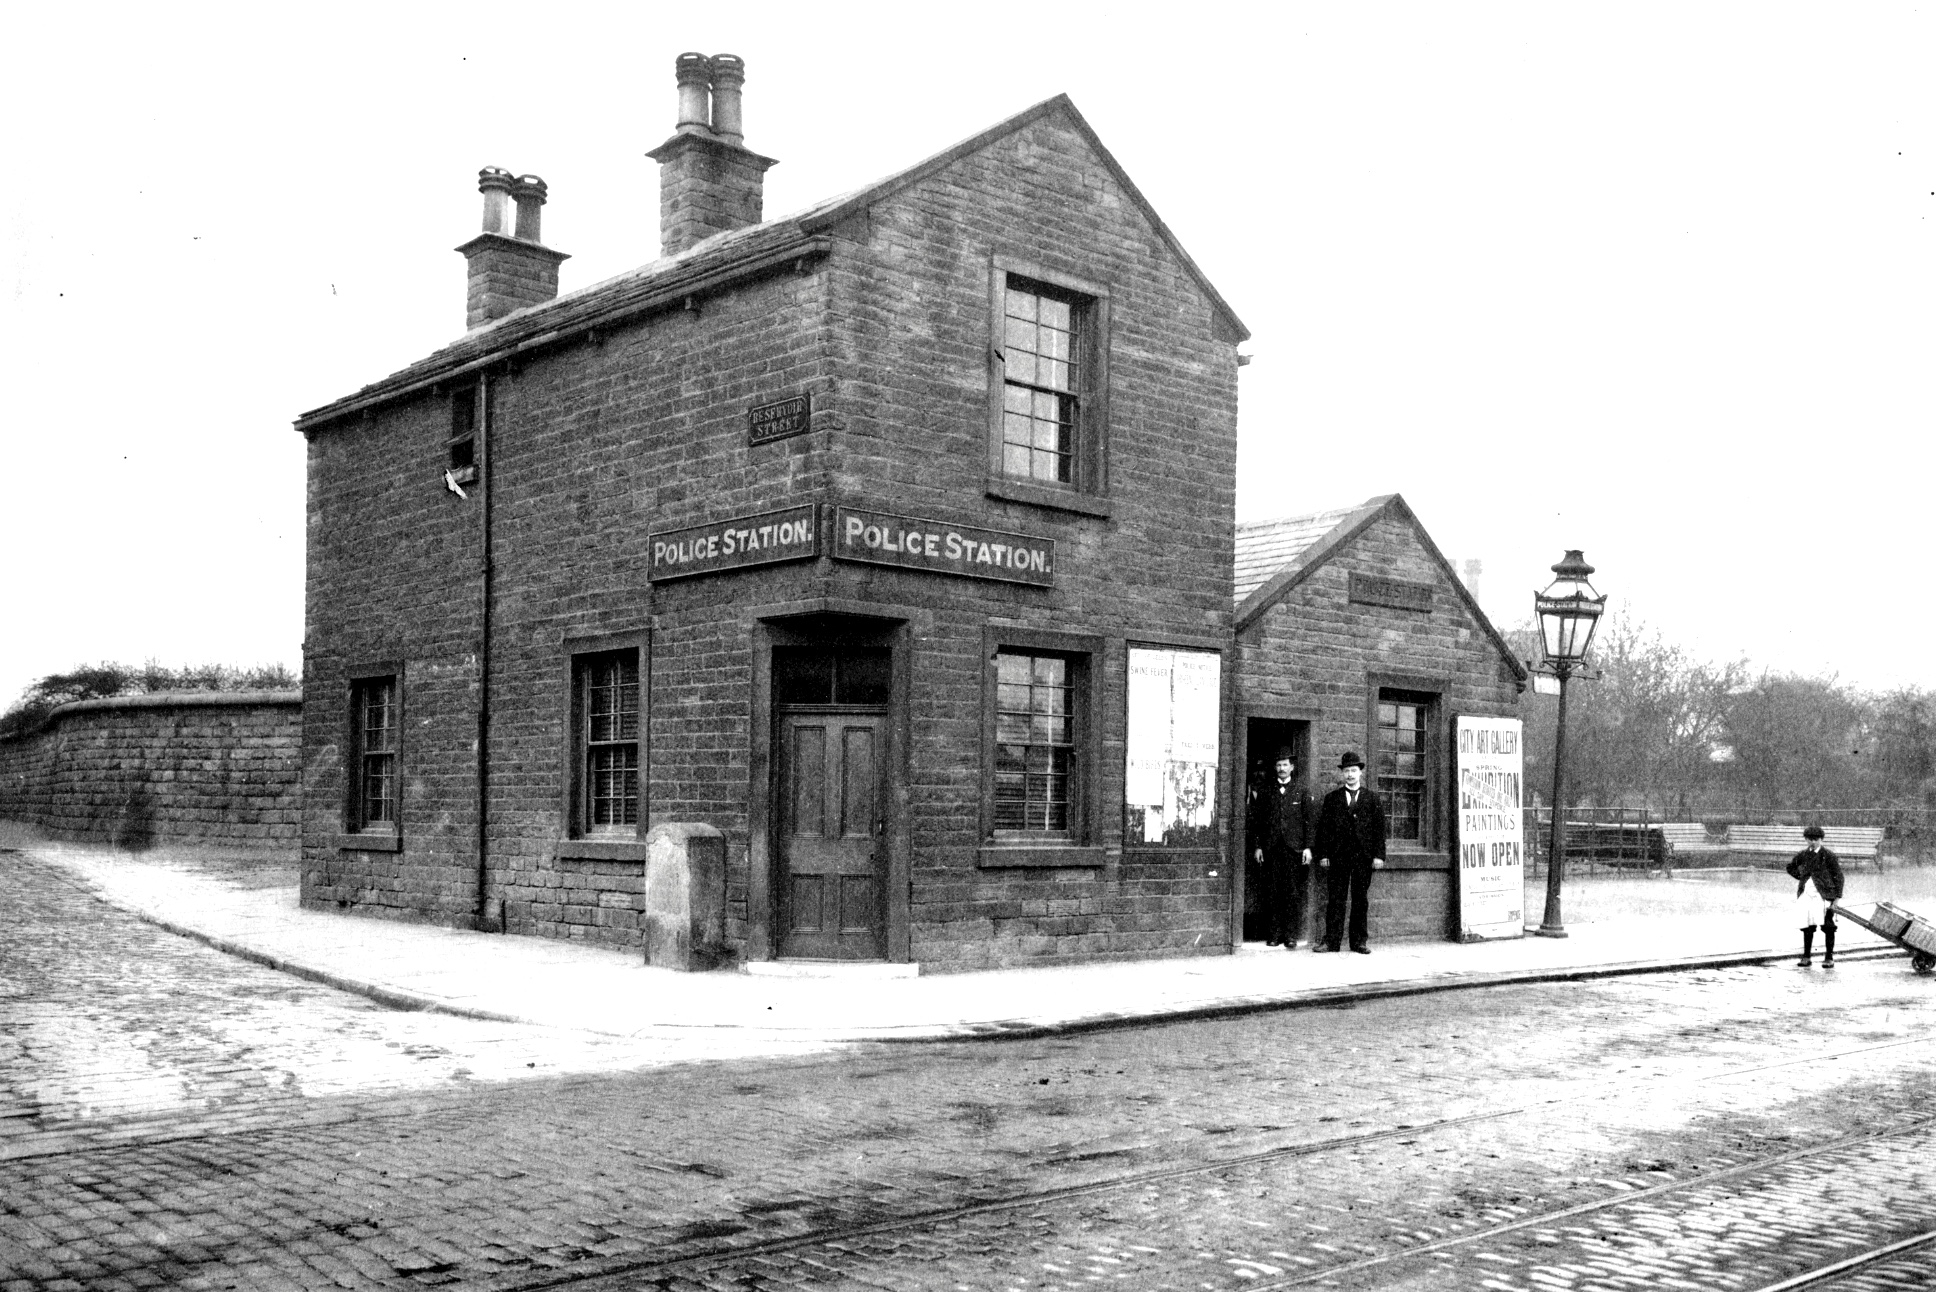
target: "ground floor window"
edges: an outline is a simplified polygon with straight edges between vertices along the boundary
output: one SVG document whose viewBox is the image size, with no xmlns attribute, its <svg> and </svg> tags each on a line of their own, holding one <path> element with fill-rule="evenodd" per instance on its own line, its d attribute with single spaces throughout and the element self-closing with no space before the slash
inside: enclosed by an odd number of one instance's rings
<svg viewBox="0 0 1936 1292">
<path fill-rule="evenodd" d="M 1004 650 L 997 655 L 996 741 L 994 807 L 996 832 L 1067 835 L 1076 783 L 1075 692 L 1081 664 L 1064 656 Z"/>
<path fill-rule="evenodd" d="M 633 835 L 640 819 L 641 730 L 640 654 L 635 648 L 576 656 L 574 662 L 577 787 L 575 802 L 576 829 L 582 835 Z"/>
<path fill-rule="evenodd" d="M 382 830 L 395 831 L 398 819 L 397 787 L 398 781 L 399 729 L 398 678 L 394 673 L 353 678 L 351 687 L 349 792 L 345 824 L 350 831 Z"/>
<path fill-rule="evenodd" d="M 1428 843 L 1428 826 L 1431 713 L 1436 697 L 1422 693 L 1386 688 L 1379 690 L 1376 708 L 1374 764 L 1377 790 L 1385 804 L 1388 839 Z"/>
<path fill-rule="evenodd" d="M 981 865 L 1055 866 L 1101 864 L 1095 837 L 1095 783 L 1100 722 L 1097 695 L 1104 642 L 1093 636 L 990 625 L 984 631 L 984 731 Z"/>
</svg>

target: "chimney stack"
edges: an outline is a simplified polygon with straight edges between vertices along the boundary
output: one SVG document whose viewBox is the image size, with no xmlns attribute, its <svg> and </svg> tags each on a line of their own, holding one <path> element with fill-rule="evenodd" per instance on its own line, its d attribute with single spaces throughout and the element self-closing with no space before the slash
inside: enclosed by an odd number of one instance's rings
<svg viewBox="0 0 1936 1292">
<path fill-rule="evenodd" d="M 1462 580 L 1469 594 L 1477 601 L 1479 595 L 1479 583 L 1482 570 L 1482 562 L 1477 559 L 1466 559 L 1463 563 Z"/>
<path fill-rule="evenodd" d="M 468 261 L 466 326 L 469 331 L 519 310 L 557 297 L 559 265 L 569 255 L 542 246 L 540 235 L 541 211 L 547 191 L 544 181 L 536 175 L 515 176 L 501 168 L 487 167 L 479 172 L 478 184 L 484 198 L 481 233 L 457 249 Z"/>
<path fill-rule="evenodd" d="M 661 164 L 661 254 L 673 257 L 713 234 L 762 222 L 764 172 L 776 163 L 743 147 L 742 92 L 745 76 L 744 61 L 735 55 L 684 53 L 674 62 L 678 93 L 678 116 L 674 135 L 648 155 Z"/>
</svg>

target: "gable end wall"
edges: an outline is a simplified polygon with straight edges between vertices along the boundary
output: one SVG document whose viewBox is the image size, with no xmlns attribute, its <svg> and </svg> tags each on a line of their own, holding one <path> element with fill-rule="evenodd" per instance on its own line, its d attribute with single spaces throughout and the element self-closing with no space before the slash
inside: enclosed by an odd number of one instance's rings
<svg viewBox="0 0 1936 1292">
<path fill-rule="evenodd" d="M 1467 610 L 1408 522 L 1386 513 L 1238 635 L 1238 703 L 1314 707 L 1323 715 L 1312 723 L 1310 781 L 1320 795 L 1337 784 L 1336 764 L 1347 749 L 1371 758 L 1367 725 L 1367 678 L 1374 673 L 1432 676 L 1446 679 L 1439 712 L 1441 737 L 1455 714 L 1517 716 L 1519 691 L 1509 663 Z M 1448 836 L 1443 829 L 1432 854 L 1407 856 L 1401 847 L 1371 887 L 1371 935 L 1374 941 L 1395 938 L 1443 938 L 1454 932 L 1447 920 L 1455 908 L 1443 847 Z M 1434 585 L 1433 608 L 1427 613 L 1350 603 L 1349 576 L 1353 572 Z M 1440 738 L 1434 792 L 1443 801 L 1449 754 Z M 1443 822 L 1448 805 L 1440 801 L 1436 811 Z"/>
</svg>

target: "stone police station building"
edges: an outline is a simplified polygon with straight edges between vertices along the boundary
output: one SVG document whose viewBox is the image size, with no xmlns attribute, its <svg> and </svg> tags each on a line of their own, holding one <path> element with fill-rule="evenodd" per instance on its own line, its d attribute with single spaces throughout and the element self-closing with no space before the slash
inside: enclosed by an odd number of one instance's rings
<svg viewBox="0 0 1936 1292">
<path fill-rule="evenodd" d="M 459 248 L 469 263 L 466 335 L 410 367 L 304 416 L 309 493 L 301 889 L 305 906 L 632 947 L 646 942 L 649 870 L 676 852 L 726 962 L 864 960 L 939 970 L 1228 951 L 1243 939 L 1245 786 L 1277 744 L 1300 747 L 1321 788 L 1343 749 L 1365 750 L 1396 801 L 1393 871 L 1374 888 L 1374 936 L 1447 937 L 1455 928 L 1446 736 L 1455 713 L 1512 714 L 1525 675 L 1400 499 L 1240 531 L 1234 520 L 1240 322 L 1066 97 L 1053 98 L 892 176 L 782 219 L 762 219 L 764 158 L 742 140 L 740 60 L 687 54 L 677 61 L 678 123 L 659 148 L 662 256 L 635 271 L 558 296 L 559 253 L 541 241 L 542 180 L 484 170 L 483 229 Z"/>
</svg>

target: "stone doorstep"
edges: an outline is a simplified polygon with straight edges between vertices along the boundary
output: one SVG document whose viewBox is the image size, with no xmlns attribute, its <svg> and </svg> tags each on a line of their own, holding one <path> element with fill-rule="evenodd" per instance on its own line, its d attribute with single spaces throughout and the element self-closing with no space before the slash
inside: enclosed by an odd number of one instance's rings
<svg viewBox="0 0 1936 1292">
<path fill-rule="evenodd" d="M 853 981 L 873 981 L 916 978 L 920 975 L 919 963 L 893 963 L 881 961 L 853 961 L 789 959 L 766 961 L 745 961 L 738 966 L 741 973 L 753 976 L 797 979 L 816 978 L 841 979 Z"/>
</svg>

